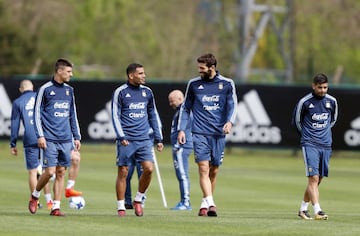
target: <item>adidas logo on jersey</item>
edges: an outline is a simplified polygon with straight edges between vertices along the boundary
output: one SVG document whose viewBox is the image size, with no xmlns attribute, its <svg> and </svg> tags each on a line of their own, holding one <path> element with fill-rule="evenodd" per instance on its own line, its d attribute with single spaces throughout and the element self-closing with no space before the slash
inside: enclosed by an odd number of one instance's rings
<svg viewBox="0 0 360 236">
<path fill-rule="evenodd" d="M 227 137 L 227 141 L 233 142 L 254 143 L 259 143 L 264 144 L 268 143 L 273 144 L 277 144 L 281 142 L 281 130 L 275 126 L 271 126 L 271 121 L 264 107 L 256 90 L 251 90 L 243 96 L 243 100 L 237 104 L 237 109 L 236 120 L 231 133 Z"/>
<path fill-rule="evenodd" d="M 360 117 L 355 118 L 350 124 L 351 129 L 350 129 L 346 131 L 344 136 L 344 140 L 346 144 L 353 147 L 356 146 L 360 145 Z"/>
<path fill-rule="evenodd" d="M 0 108 L 0 136 L 7 135 L 5 136 L 10 136 L 11 128 L 10 130 L 11 124 L 11 116 L 12 104 L 7 94 L 4 86 L 2 85 L 4 84 L 0 84 L 0 99 L 1 103 Z"/>
<path fill-rule="evenodd" d="M 111 101 L 108 102 L 107 102 L 104 109 L 95 114 L 95 121 L 89 124 L 88 129 L 88 134 L 90 138 L 95 139 L 114 139 L 117 137 L 113 128 L 111 114 Z"/>
<path fill-rule="evenodd" d="M 25 104 L 25 109 L 28 110 L 33 110 L 34 108 L 35 102 L 35 98 L 33 97 L 32 96 L 26 105 Z"/>
<path fill-rule="evenodd" d="M 28 117 L 33 117 L 34 113 L 33 108 L 34 110 L 35 102 L 35 98 L 33 97 L 32 96 L 26 105 L 25 106 L 26 111 L 27 109 L 27 113 Z M 32 119 L 30 119 L 30 122 L 33 126 L 34 124 L 34 120 Z"/>
</svg>

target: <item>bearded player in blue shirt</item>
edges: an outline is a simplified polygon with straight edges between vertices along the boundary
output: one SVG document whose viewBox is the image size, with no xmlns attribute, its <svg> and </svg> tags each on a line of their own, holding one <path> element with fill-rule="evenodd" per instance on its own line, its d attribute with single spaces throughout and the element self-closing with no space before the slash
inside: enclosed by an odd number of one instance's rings
<svg viewBox="0 0 360 236">
<path fill-rule="evenodd" d="M 34 116 L 38 146 L 42 149 L 44 157 L 43 163 L 45 170 L 41 176 L 33 193 L 29 202 L 29 211 L 34 215 L 36 211 L 36 203 L 40 195 L 40 191 L 54 174 L 56 174 L 54 185 L 54 196 L 53 207 L 50 215 L 55 216 L 65 216 L 60 210 L 61 195 L 64 189 L 64 176 L 66 169 L 71 163 L 71 150 L 80 150 L 81 143 L 80 142 L 81 136 L 78 122 L 73 88 L 67 84 L 73 75 L 72 70 L 72 63 L 64 59 L 58 59 L 55 64 L 55 71 L 53 79 L 40 87 L 35 101 Z"/>
<path fill-rule="evenodd" d="M 122 217 L 126 215 L 125 201 L 126 179 L 128 172 L 128 164 L 134 158 L 136 162 L 140 162 L 143 170 L 139 179 L 138 188 L 133 204 L 136 216 L 143 216 L 142 200 L 145 198 L 145 193 L 150 183 L 154 166 L 153 165 L 153 142 L 155 141 L 158 152 L 163 150 L 163 146 L 162 125 L 156 107 L 153 93 L 151 89 L 145 85 L 145 71 L 143 66 L 137 63 L 130 63 L 126 70 L 128 79 L 127 83 L 120 86 L 114 91 L 112 99 L 112 121 L 116 135 L 117 147 L 117 159 L 116 163 L 118 167 L 118 172 L 116 182 L 117 210 L 118 216 Z M 154 139 L 149 134 L 150 127 L 153 131 Z"/>
<path fill-rule="evenodd" d="M 300 99 L 295 108 L 293 115 L 293 124 L 302 137 L 300 141 L 304 158 L 305 169 L 308 182 L 300 208 L 298 215 L 303 219 L 308 220 L 312 219 L 308 211 L 308 206 L 310 202 L 312 203 L 316 221 L 317 220 L 328 220 L 328 215 L 321 209 L 319 201 L 319 186 L 323 178 L 328 176 L 329 167 L 329 163 L 332 151 L 332 133 L 331 129 L 334 125 L 338 116 L 338 107 L 337 100 L 332 96 L 327 94 L 328 88 L 328 77 L 324 74 L 317 74 L 313 79 L 312 87 L 313 91 Z"/>
<path fill-rule="evenodd" d="M 217 61 L 214 55 L 210 54 L 201 55 L 197 60 L 198 64 L 198 71 L 200 76 L 190 80 L 187 85 L 185 100 L 180 109 L 180 115 L 178 127 L 179 132 L 178 137 L 179 144 L 186 144 L 186 139 L 185 130 L 191 111 L 193 115 L 192 129 L 195 160 L 198 165 L 198 169 L 200 178 L 200 185 L 203 195 L 203 197 L 198 215 L 201 216 L 217 216 L 217 211 L 213 196 L 216 183 L 216 178 L 219 168 L 223 161 L 225 144 L 225 135 L 229 134 L 236 117 L 236 111 L 237 99 L 235 86 L 233 80 L 227 78 L 219 74 L 216 69 Z"/>
</svg>

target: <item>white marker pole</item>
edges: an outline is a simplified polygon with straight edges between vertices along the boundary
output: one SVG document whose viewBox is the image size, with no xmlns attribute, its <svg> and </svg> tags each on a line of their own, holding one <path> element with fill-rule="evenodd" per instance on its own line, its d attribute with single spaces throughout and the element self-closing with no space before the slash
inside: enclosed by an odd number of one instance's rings
<svg viewBox="0 0 360 236">
<path fill-rule="evenodd" d="M 154 164 L 158 180 L 161 194 L 163 202 L 164 207 L 167 208 L 167 203 L 165 195 L 163 186 L 158 165 L 157 160 L 154 149 L 152 150 L 153 154 Z"/>
</svg>

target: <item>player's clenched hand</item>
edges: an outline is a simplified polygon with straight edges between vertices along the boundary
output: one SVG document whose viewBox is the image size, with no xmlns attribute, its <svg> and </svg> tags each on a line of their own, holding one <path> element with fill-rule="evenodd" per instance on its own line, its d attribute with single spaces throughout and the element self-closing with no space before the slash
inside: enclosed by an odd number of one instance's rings
<svg viewBox="0 0 360 236">
<path fill-rule="evenodd" d="M 128 140 L 122 140 L 121 143 L 121 145 L 126 146 L 129 144 Z"/>
<path fill-rule="evenodd" d="M 11 146 L 10 151 L 11 154 L 16 156 L 18 152 L 16 147 L 12 147 Z"/>
<path fill-rule="evenodd" d="M 79 151 L 81 147 L 81 143 L 80 140 L 74 140 L 75 149 L 78 151 Z"/>
<path fill-rule="evenodd" d="M 181 144 L 185 144 L 186 142 L 185 132 L 183 131 L 179 131 L 178 136 L 178 143 Z"/>
<path fill-rule="evenodd" d="M 38 147 L 42 149 L 46 149 L 47 147 L 46 143 L 46 139 L 43 137 L 39 137 L 38 140 Z"/>
<path fill-rule="evenodd" d="M 229 122 L 225 123 L 225 125 L 223 126 L 223 130 L 224 134 L 229 134 L 232 127 L 232 123 L 230 122 Z"/>
<path fill-rule="evenodd" d="M 158 151 L 161 152 L 162 151 L 164 146 L 163 147 L 163 143 L 157 143 L 156 146 Z"/>
</svg>

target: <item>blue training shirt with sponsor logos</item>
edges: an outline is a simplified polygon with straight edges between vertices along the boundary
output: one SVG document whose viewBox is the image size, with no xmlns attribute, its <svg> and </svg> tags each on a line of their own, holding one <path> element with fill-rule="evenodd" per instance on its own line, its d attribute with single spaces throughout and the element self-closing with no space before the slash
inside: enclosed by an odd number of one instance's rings
<svg viewBox="0 0 360 236">
<path fill-rule="evenodd" d="M 149 87 L 143 85 L 137 86 L 131 85 L 130 83 L 126 83 L 117 88 L 114 92 L 112 98 L 112 120 L 117 139 L 118 140 L 123 141 L 121 140 L 137 141 L 152 139 L 149 134 L 149 130 L 153 130 L 153 137 L 156 143 L 163 143 L 162 126 L 161 121 L 156 107 L 153 92 Z"/>
<path fill-rule="evenodd" d="M 65 83 L 60 84 L 53 79 L 46 83 L 39 88 L 36 98 L 34 113 L 36 132 L 36 137 L 45 137 L 45 139 L 53 142 L 57 142 L 61 143 L 66 142 L 72 142 L 73 139 L 80 140 L 81 136 L 77 116 L 75 101 L 73 88 Z"/>
<path fill-rule="evenodd" d="M 172 119 L 170 137 L 171 145 L 177 149 L 181 147 L 183 148 L 187 148 L 192 149 L 193 147 L 193 142 L 191 130 L 192 122 L 192 115 L 190 115 L 190 119 L 188 120 L 187 125 L 184 131 L 185 132 L 186 142 L 185 144 L 181 145 L 179 144 L 177 139 L 179 131 L 177 130 L 179 119 L 180 107 L 182 106 L 180 106 L 176 108 L 176 111 Z"/>
<path fill-rule="evenodd" d="M 188 82 L 185 97 L 185 102 L 181 105 L 178 129 L 184 131 L 186 128 L 187 122 L 191 111 L 193 114 L 192 133 L 213 136 L 224 136 L 223 127 L 225 123 L 229 121 L 233 124 L 235 120 L 237 99 L 235 86 L 233 80 L 225 77 L 217 73 L 213 79 L 206 80 L 199 77 L 192 79 Z"/>
<path fill-rule="evenodd" d="M 331 129 L 334 125 L 337 119 L 338 115 L 338 106 L 336 98 L 328 94 L 323 97 L 319 97 L 314 95 L 313 93 L 309 93 L 301 99 L 298 102 L 293 113 L 293 125 L 295 125 L 298 131 L 301 135 L 301 139 L 300 141 L 301 145 L 309 145 L 327 147 L 331 147 L 332 143 L 332 134 Z"/>
<path fill-rule="evenodd" d="M 25 147 L 37 147 L 37 140 L 35 132 L 34 119 L 34 109 L 35 99 L 36 93 L 32 91 L 28 90 L 23 92 L 20 97 L 19 97 L 12 103 L 11 124 L 10 147 L 16 147 L 16 143 L 18 138 L 20 126 L 21 122 L 22 122 L 24 126 L 23 145 Z"/>
</svg>

